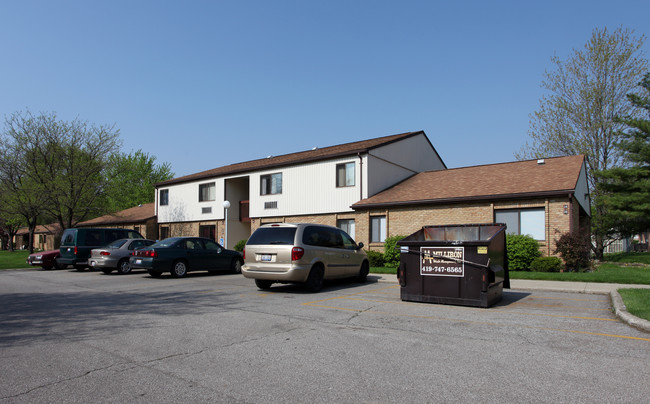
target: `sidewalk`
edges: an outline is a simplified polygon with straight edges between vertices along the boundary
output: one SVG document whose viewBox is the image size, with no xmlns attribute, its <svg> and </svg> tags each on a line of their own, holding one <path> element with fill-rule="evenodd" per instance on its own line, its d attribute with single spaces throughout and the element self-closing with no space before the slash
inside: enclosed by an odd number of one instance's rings
<svg viewBox="0 0 650 404">
<path fill-rule="evenodd" d="M 585 282 L 546 281 L 534 280 L 510 279 L 511 290 L 533 290 L 575 293 L 598 294 L 609 294 L 612 301 L 612 306 L 615 313 L 621 320 L 634 327 L 650 333 L 650 321 L 645 320 L 632 315 L 628 312 L 617 289 L 638 288 L 650 289 L 650 285 L 601 283 Z M 385 274 L 374 274 L 370 273 L 369 279 L 375 279 L 379 282 L 394 283 L 398 283 L 397 275 Z"/>
</svg>

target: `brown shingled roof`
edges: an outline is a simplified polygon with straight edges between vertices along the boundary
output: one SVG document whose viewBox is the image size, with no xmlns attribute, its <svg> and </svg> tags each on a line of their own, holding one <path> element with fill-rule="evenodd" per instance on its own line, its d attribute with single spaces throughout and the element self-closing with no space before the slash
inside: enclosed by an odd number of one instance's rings
<svg viewBox="0 0 650 404">
<path fill-rule="evenodd" d="M 164 181 L 156 184 L 157 187 L 179 183 L 221 176 L 292 165 L 321 160 L 342 156 L 351 155 L 367 152 L 372 149 L 392 143 L 415 135 L 424 134 L 423 130 L 416 132 L 410 132 L 343 144 L 300 152 L 260 159 L 224 166 L 217 168 Z"/>
<path fill-rule="evenodd" d="M 79 223 L 78 226 L 88 226 L 111 225 L 130 223 L 137 223 L 144 222 L 151 218 L 155 217 L 155 204 L 153 203 L 141 205 L 108 215 L 106 215 Z"/>
<path fill-rule="evenodd" d="M 419 173 L 382 192 L 353 204 L 352 208 L 363 208 L 430 203 L 443 203 L 467 200 L 508 198 L 570 193 L 574 192 L 584 161 L 584 156 L 570 156 L 545 159 L 542 165 L 536 160 L 523 161 L 426 172 Z"/>
</svg>

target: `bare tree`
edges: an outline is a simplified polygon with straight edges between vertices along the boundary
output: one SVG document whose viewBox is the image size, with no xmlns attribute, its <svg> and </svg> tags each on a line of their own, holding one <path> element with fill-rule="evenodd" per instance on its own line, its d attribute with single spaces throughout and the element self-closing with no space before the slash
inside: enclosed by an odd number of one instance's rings
<svg viewBox="0 0 650 404">
<path fill-rule="evenodd" d="M 104 214 L 104 205 L 101 199 L 103 194 L 104 182 L 103 172 L 111 155 L 119 151 L 120 143 L 118 130 L 106 125 L 97 126 L 78 119 L 69 122 L 57 119 L 54 113 L 34 115 L 28 111 L 15 113 L 6 119 L 2 142 L 2 146 L 6 153 L 15 154 L 19 172 L 26 178 L 31 194 L 37 194 L 41 199 L 41 205 L 45 215 L 58 222 L 62 229 L 72 227 L 81 221 Z M 0 170 L 7 171 L 7 165 L 1 165 Z"/>
</svg>

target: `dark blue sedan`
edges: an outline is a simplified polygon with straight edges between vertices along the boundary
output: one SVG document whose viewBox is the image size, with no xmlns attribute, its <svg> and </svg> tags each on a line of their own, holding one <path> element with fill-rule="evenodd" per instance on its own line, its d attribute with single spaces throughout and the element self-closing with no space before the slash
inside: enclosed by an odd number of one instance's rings
<svg viewBox="0 0 650 404">
<path fill-rule="evenodd" d="M 212 240 L 206 238 L 192 237 L 171 237 L 158 242 L 150 246 L 134 251 L 129 261 L 132 269 L 141 268 L 146 269 L 152 277 L 160 277 L 163 272 L 170 272 L 173 277 L 180 278 L 185 276 L 190 271 L 208 271 L 212 272 L 228 270 L 234 273 L 240 273 L 243 260 L 242 254 L 232 250 L 228 250 Z"/>
</svg>

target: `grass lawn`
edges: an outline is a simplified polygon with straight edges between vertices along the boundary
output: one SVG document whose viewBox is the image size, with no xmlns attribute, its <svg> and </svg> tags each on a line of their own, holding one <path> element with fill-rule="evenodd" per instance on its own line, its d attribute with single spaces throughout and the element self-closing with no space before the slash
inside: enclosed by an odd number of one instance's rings
<svg viewBox="0 0 650 404">
<path fill-rule="evenodd" d="M 628 312 L 636 316 L 650 321 L 650 289 L 619 289 L 618 291 L 623 299 Z"/>
<path fill-rule="evenodd" d="M 0 270 L 9 269 L 28 268 L 31 266 L 26 263 L 26 259 L 29 254 L 29 252 L 25 250 L 18 250 L 13 252 L 7 251 L 0 251 Z"/>
<path fill-rule="evenodd" d="M 387 267 L 370 267 L 370 273 L 381 274 L 396 274 L 397 272 L 397 268 Z"/>
<path fill-rule="evenodd" d="M 523 279 L 584 282 L 610 283 L 633 284 L 650 284 L 650 266 L 628 266 L 610 262 L 600 263 L 593 272 L 573 272 L 555 273 L 511 271 L 509 273 L 511 279 Z"/>
</svg>

